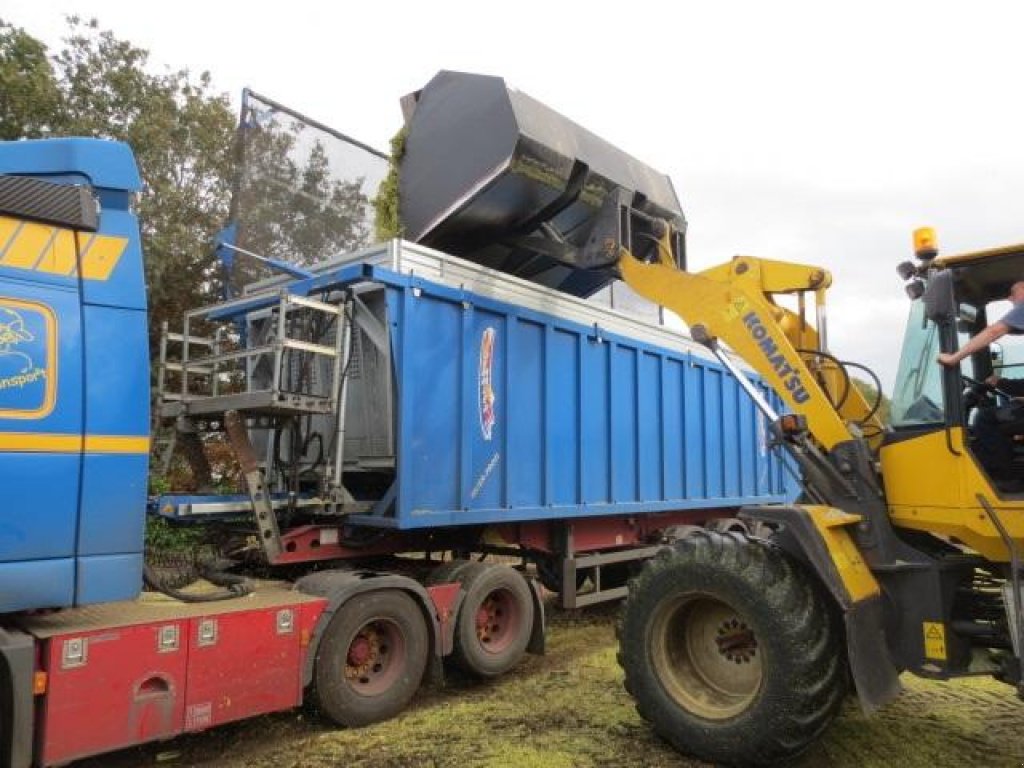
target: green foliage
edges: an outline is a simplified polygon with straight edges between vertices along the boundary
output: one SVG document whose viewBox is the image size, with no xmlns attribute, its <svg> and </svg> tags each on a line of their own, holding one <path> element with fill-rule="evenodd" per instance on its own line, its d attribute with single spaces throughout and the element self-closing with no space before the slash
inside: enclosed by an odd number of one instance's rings
<svg viewBox="0 0 1024 768">
<path fill-rule="evenodd" d="M 48 57 L 45 46 L 19 29 L 0 23 L 0 133 L 4 139 L 48 135 L 88 136 L 123 140 L 133 148 L 145 185 L 135 204 L 140 220 L 150 306 L 151 349 L 164 319 L 178 327 L 184 309 L 211 301 L 219 286 L 211 245 L 212 237 L 227 217 L 235 119 L 226 96 L 213 93 L 208 73 L 194 77 L 186 70 L 154 72 L 149 68 L 147 52 L 100 29 L 97 22 L 70 17 L 63 48 Z"/>
<path fill-rule="evenodd" d="M 0 140 L 12 140 L 22 138 L 34 138 L 46 135 L 59 115 L 60 92 L 45 46 L 22 30 L 0 20 Z"/>
<path fill-rule="evenodd" d="M 191 552 L 198 548 L 203 542 L 203 531 L 200 527 L 174 525 L 163 518 L 150 515 L 147 519 L 145 533 L 145 547 L 148 552 Z"/>
<path fill-rule="evenodd" d="M 380 185 L 373 204 L 376 213 L 375 224 L 375 234 L 377 241 L 383 241 L 402 236 L 403 232 L 400 215 L 399 176 L 400 161 L 404 155 L 408 129 L 404 127 L 391 139 L 390 145 L 389 172 Z"/>
</svg>

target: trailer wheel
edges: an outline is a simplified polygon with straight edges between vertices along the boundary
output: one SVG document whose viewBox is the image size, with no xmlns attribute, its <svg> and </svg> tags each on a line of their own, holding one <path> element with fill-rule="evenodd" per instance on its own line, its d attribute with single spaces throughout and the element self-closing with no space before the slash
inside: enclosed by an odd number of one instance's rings
<svg viewBox="0 0 1024 768">
<path fill-rule="evenodd" d="M 458 613 L 453 654 L 453 661 L 464 670 L 480 677 L 495 677 L 509 670 L 519 662 L 525 653 L 530 638 L 534 616 L 534 608 L 529 586 L 519 572 L 506 565 L 474 563 L 456 574 L 466 593 Z"/>
<path fill-rule="evenodd" d="M 818 584 L 776 547 L 738 535 L 700 532 L 659 553 L 632 582 L 619 628 L 619 662 L 625 673 L 625 684 L 643 718 L 679 751 L 719 765 L 764 765 L 801 753 L 835 717 L 845 692 L 846 678 L 839 622 Z"/>
<path fill-rule="evenodd" d="M 421 610 L 411 597 L 399 590 L 379 590 L 358 595 L 341 606 L 325 631 L 318 646 L 314 672 L 313 701 L 321 712 L 332 721 L 350 727 L 361 726 L 387 719 L 402 711 L 418 689 L 428 661 L 429 645 L 428 630 Z"/>
</svg>

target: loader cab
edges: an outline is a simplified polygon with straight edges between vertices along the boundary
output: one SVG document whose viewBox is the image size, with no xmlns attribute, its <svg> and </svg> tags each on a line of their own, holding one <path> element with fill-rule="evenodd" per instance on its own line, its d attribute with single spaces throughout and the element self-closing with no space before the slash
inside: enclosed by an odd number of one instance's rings
<svg viewBox="0 0 1024 768">
<path fill-rule="evenodd" d="M 979 384 L 992 375 L 1024 379 L 1024 336 L 1006 335 L 996 343 L 963 360 L 959 367 L 945 368 L 935 361 L 940 352 L 952 352 L 964 345 L 968 339 L 1004 315 L 1012 306 L 1007 299 L 1010 286 L 1024 277 L 1024 245 L 927 260 L 919 266 L 908 287 L 912 300 L 893 396 L 892 409 L 892 432 L 886 444 L 892 446 L 909 442 L 928 447 L 917 459 L 930 467 L 940 460 L 931 453 L 955 457 L 964 453 L 971 461 L 951 463 L 949 471 L 958 478 L 957 492 L 973 488 L 1005 496 L 1010 490 L 1010 484 L 997 485 L 977 440 L 979 415 L 986 409 L 999 405 L 1000 398 Z M 1020 443 L 1014 471 L 1024 477 L 1024 443 Z M 892 453 L 912 454 L 916 450 L 908 445 Z"/>
</svg>

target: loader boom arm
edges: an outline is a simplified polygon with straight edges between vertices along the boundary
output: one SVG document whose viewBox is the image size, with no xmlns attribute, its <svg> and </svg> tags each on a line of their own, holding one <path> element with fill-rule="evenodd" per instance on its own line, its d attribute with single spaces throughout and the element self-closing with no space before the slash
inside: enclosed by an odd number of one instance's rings
<svg viewBox="0 0 1024 768">
<path fill-rule="evenodd" d="M 826 450 L 862 435 L 851 431 L 851 423 L 874 418 L 867 403 L 830 357 L 824 357 L 818 331 L 804 318 L 805 294 L 814 293 L 817 307 L 822 308 L 832 278 L 826 270 L 816 267 L 748 257 L 736 257 L 730 262 L 696 273 L 685 272 L 667 259 L 645 264 L 624 250 L 618 263 L 624 281 L 637 293 L 679 315 L 690 327 L 701 326 L 708 336 L 721 340 L 767 381 L 794 413 L 805 416 L 810 434 Z M 775 303 L 774 295 L 797 295 L 800 309 L 797 313 Z M 875 420 L 873 424 L 881 434 L 881 424 Z"/>
</svg>

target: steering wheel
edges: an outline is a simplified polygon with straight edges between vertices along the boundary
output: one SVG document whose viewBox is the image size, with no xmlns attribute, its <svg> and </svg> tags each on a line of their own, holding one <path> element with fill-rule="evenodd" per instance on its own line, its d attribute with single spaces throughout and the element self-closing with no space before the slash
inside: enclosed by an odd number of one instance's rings
<svg viewBox="0 0 1024 768">
<path fill-rule="evenodd" d="M 975 391 L 979 396 L 985 396 L 993 394 L 997 395 L 1008 400 L 1013 399 L 1013 396 L 995 386 L 991 385 L 986 382 L 978 380 L 961 373 L 961 379 Z"/>
<path fill-rule="evenodd" d="M 973 410 L 982 407 L 996 407 L 1011 400 L 1012 396 L 999 388 L 965 375 L 961 374 L 961 379 L 967 387 L 963 395 L 963 400 L 966 413 L 969 417 Z"/>
</svg>

